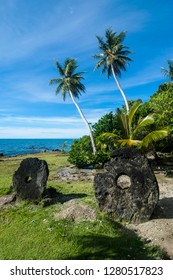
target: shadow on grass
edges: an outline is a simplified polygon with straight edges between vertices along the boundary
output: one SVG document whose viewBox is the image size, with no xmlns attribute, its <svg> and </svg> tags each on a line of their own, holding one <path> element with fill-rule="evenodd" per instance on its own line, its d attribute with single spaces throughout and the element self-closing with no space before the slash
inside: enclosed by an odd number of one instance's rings
<svg viewBox="0 0 173 280">
<path fill-rule="evenodd" d="M 59 197 L 58 196 L 58 201 L 56 202 L 63 203 L 67 202 L 73 199 L 78 199 L 86 197 L 87 195 L 83 193 L 84 194 L 80 193 L 68 194 L 58 193 Z"/>
<path fill-rule="evenodd" d="M 73 199 L 78 199 L 83 198 L 87 196 L 85 193 L 78 193 L 68 194 L 64 194 L 58 191 L 54 188 L 52 187 L 50 187 L 46 189 L 44 194 L 43 195 L 43 204 L 44 206 L 48 206 L 53 204 L 60 203 L 62 204 L 69 201 Z"/>
<path fill-rule="evenodd" d="M 170 259 L 167 255 L 156 247 L 152 247 L 148 244 L 143 241 L 132 231 L 113 221 L 108 222 L 115 228 L 115 232 L 119 232 L 116 237 L 107 236 L 105 232 L 105 234 L 86 235 L 80 236 L 76 236 L 76 241 L 80 248 L 81 253 L 68 259 L 73 260 L 143 260 Z"/>
</svg>

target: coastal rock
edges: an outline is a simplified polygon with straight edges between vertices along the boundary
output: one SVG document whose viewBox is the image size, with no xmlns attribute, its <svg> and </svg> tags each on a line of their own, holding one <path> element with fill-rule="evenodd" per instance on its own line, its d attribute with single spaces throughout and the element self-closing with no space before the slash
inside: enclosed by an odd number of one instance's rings
<svg viewBox="0 0 173 280">
<path fill-rule="evenodd" d="M 43 194 L 45 191 L 45 189 L 49 173 L 47 162 L 43 160 L 39 160 L 38 158 L 27 158 L 22 161 L 18 170 L 14 173 L 13 178 L 13 187 L 16 192 L 17 197 L 28 200 L 37 201 L 41 199 Z"/>
<path fill-rule="evenodd" d="M 150 166 L 148 159 L 138 150 L 134 148 L 123 148 L 121 149 L 116 149 L 112 155 L 111 161 L 105 164 L 105 172 L 96 174 L 94 179 L 95 195 L 97 199 L 99 206 L 101 210 L 106 212 L 115 218 L 130 223 L 140 223 L 148 221 L 152 214 L 158 202 L 159 196 L 159 190 L 157 181 L 155 176 Z"/>
<path fill-rule="evenodd" d="M 59 171 L 58 172 L 56 178 L 57 181 L 64 181 L 68 182 L 79 181 L 93 182 L 94 178 L 95 175 L 97 171 L 94 169 L 83 169 L 75 168 L 77 167 L 72 165 L 67 167 L 65 168 L 67 169 L 63 169 Z"/>
</svg>

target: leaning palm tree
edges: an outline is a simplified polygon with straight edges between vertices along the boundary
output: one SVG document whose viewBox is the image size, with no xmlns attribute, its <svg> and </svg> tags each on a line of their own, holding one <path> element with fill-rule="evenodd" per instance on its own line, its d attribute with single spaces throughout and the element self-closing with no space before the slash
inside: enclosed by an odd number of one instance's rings
<svg viewBox="0 0 173 280">
<path fill-rule="evenodd" d="M 61 92 L 62 94 L 63 100 L 65 101 L 67 92 L 69 94 L 79 113 L 84 122 L 88 129 L 91 140 L 94 155 L 96 153 L 96 149 L 91 129 L 82 111 L 76 101 L 75 98 L 79 98 L 79 95 L 81 95 L 81 92 L 85 92 L 85 87 L 81 82 L 82 79 L 85 79 L 81 76 L 86 72 L 75 72 L 78 67 L 76 60 L 71 58 L 67 58 L 64 62 L 64 66 L 61 66 L 59 62 L 56 61 L 55 64 L 60 76 L 59 78 L 55 78 L 50 80 L 50 85 L 54 84 L 58 84 L 57 88 L 55 93 L 57 94 Z"/>
<path fill-rule="evenodd" d="M 134 146 L 141 149 L 148 149 L 151 144 L 164 138 L 168 135 L 168 131 L 165 129 L 152 130 L 147 128 L 155 122 L 153 114 L 149 115 L 148 115 L 143 119 L 139 119 L 138 123 L 134 125 L 134 118 L 135 114 L 140 106 L 141 106 L 141 100 L 137 100 L 130 109 L 128 114 L 123 113 L 119 109 L 117 115 L 118 116 L 119 122 L 121 129 L 121 137 L 118 135 L 111 133 L 105 133 L 100 136 L 102 142 L 108 142 L 108 140 L 112 141 L 116 144 L 121 147 L 126 146 Z"/>
<path fill-rule="evenodd" d="M 105 35 L 105 40 L 101 37 L 100 36 L 96 36 L 98 40 L 99 45 L 98 47 L 101 52 L 93 56 L 94 58 L 99 59 L 95 67 L 95 70 L 101 67 L 102 67 L 102 73 L 107 72 L 108 78 L 113 74 L 113 76 L 121 93 L 124 100 L 127 112 L 129 112 L 129 105 L 125 94 L 119 82 L 118 77 L 119 76 L 120 77 L 121 76 L 121 72 L 122 70 L 126 71 L 126 67 L 129 63 L 128 62 L 132 60 L 127 56 L 132 53 L 128 48 L 122 44 L 126 34 L 126 32 L 122 32 L 117 35 L 116 36 L 116 32 L 113 32 L 111 28 L 110 28 L 106 30 Z"/>
<path fill-rule="evenodd" d="M 164 76 L 168 78 L 172 81 L 173 81 L 173 60 L 169 60 L 167 61 L 168 65 L 168 69 L 166 69 L 162 67 L 161 66 L 161 70 Z"/>
</svg>

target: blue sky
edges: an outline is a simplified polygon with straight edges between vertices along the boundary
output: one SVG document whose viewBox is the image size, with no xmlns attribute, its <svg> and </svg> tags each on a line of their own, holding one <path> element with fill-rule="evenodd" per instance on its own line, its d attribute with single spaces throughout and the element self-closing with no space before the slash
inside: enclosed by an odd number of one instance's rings
<svg viewBox="0 0 173 280">
<path fill-rule="evenodd" d="M 161 0 L 89 0 L 85 1 L 77 0 L 4 0 L 0 0 L 0 138 L 77 138 L 89 133 L 86 128 L 70 98 L 64 102 L 61 95 L 55 96 L 55 86 L 49 86 L 50 79 L 58 76 L 54 63 L 57 59 L 61 64 L 67 56 L 77 59 L 79 66 L 79 71 L 86 71 L 84 83 L 86 88 L 86 93 L 82 94 L 78 102 L 88 121 L 94 123 L 102 116 L 108 112 L 113 111 L 124 103 L 113 78 L 108 79 L 98 71 L 93 71 L 96 62 L 91 56 L 98 52 L 96 35 L 104 36 L 105 29 L 109 27 L 118 32 L 128 31 L 123 45 L 127 46 L 135 53 L 131 56 L 133 60 L 127 68 L 127 72 L 123 72 L 120 82 L 129 100 L 141 98 L 145 103 L 162 82 L 166 81 L 161 72 L 159 67 L 167 67 L 167 60 L 173 58 L 172 30 L 172 16 L 173 4 L 172 0 L 165 1 Z"/>
</svg>

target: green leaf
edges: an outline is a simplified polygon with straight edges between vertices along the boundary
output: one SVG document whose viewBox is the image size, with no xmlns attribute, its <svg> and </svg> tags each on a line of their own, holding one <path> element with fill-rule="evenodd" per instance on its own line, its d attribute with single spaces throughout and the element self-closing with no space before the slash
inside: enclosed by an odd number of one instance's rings
<svg viewBox="0 0 173 280">
<path fill-rule="evenodd" d="M 141 121 L 136 127 L 132 133 L 131 138 L 135 138 L 135 135 L 136 137 L 138 133 L 142 131 L 145 127 L 154 123 L 154 120 L 153 115 L 149 115 L 147 116 L 143 119 Z"/>
<path fill-rule="evenodd" d="M 134 103 L 130 109 L 128 116 L 129 116 L 129 126 L 131 127 L 133 119 L 134 116 L 139 107 L 141 106 L 142 102 L 140 99 L 138 100 Z"/>
<path fill-rule="evenodd" d="M 150 144 L 150 143 L 155 142 L 161 140 L 167 136 L 168 136 L 169 133 L 168 130 L 157 130 L 150 132 L 148 135 L 143 138 L 141 145 L 141 147 L 147 148 Z"/>
<path fill-rule="evenodd" d="M 117 141 L 120 145 L 121 147 L 128 146 L 130 147 L 133 146 L 137 147 L 138 146 L 142 143 L 141 142 L 140 140 L 126 139 L 122 139 Z"/>
</svg>

